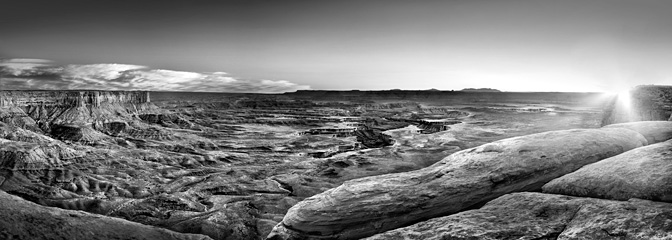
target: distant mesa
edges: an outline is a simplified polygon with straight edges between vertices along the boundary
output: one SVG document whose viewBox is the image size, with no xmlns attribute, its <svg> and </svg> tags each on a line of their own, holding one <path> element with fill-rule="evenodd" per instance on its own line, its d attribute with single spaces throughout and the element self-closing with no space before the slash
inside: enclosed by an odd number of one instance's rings
<svg viewBox="0 0 672 240">
<path fill-rule="evenodd" d="M 460 91 L 464 92 L 501 92 L 500 90 L 489 88 L 465 88 Z"/>
<path fill-rule="evenodd" d="M 390 89 L 389 91 L 397 92 L 400 91 L 419 91 L 417 90 L 410 90 L 394 89 Z M 425 91 L 440 92 L 440 90 L 433 88 L 425 90 L 418 90 L 421 91 Z"/>
</svg>

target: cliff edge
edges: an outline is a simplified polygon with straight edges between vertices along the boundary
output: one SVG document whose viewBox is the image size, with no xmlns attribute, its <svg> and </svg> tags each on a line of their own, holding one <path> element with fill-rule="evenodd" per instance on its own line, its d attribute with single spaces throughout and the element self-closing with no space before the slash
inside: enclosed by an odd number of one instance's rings
<svg viewBox="0 0 672 240">
<path fill-rule="evenodd" d="M 143 91 L 25 91 L 11 90 L 9 91 L 0 91 L 0 122 L 36 132 L 46 133 L 57 139 L 79 141 L 83 139 L 87 142 L 95 142 L 101 136 L 98 132 L 108 133 L 113 131 L 110 126 L 125 125 L 134 122 L 140 121 L 139 114 L 159 112 L 158 107 L 150 103 L 149 92 Z"/>
<path fill-rule="evenodd" d="M 122 103 L 139 104 L 151 102 L 149 92 L 145 91 L 97 91 L 93 90 L 85 91 L 34 91 L 12 90 L 0 91 L 0 107 L 23 107 L 39 105 L 54 106 L 90 106 L 97 107 L 103 104 Z"/>
</svg>

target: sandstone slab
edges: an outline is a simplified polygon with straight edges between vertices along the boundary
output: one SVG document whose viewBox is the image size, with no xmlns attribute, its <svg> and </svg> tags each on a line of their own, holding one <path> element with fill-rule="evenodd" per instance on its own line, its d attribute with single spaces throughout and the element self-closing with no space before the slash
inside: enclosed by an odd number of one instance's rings
<svg viewBox="0 0 672 240">
<path fill-rule="evenodd" d="M 558 195 L 525 192 L 505 195 L 490 202 L 481 208 L 443 217 L 436 218 L 369 237 L 368 240 L 409 239 L 428 240 L 451 239 L 480 239 L 484 240 L 505 239 L 666 239 L 672 238 L 672 204 L 658 203 L 644 200 L 616 201 Z"/>
<path fill-rule="evenodd" d="M 553 180 L 542 187 L 543 191 L 549 193 L 598 198 L 622 200 L 637 198 L 659 201 L 672 202 L 672 140 L 638 148 L 610 158 L 588 165 L 574 172 Z"/>
<path fill-rule="evenodd" d="M 672 139 L 672 121 L 643 121 L 639 122 L 632 122 L 615 124 L 604 126 L 604 128 L 623 128 L 632 130 L 637 132 L 643 135 L 647 140 L 649 144 L 652 144 Z"/>
<path fill-rule="evenodd" d="M 576 170 L 583 166 L 644 145 L 648 142 L 637 132 L 622 128 L 612 129 L 601 129 L 569 130 L 548 132 L 501 140 L 455 153 L 426 168 L 410 172 L 383 175 L 352 180 L 346 182 L 342 185 L 306 199 L 290 209 L 283 220 L 267 238 L 271 239 L 357 239 L 436 217 L 443 216 L 459 212 L 511 192 L 539 190 L 543 185 L 553 179 Z"/>
</svg>

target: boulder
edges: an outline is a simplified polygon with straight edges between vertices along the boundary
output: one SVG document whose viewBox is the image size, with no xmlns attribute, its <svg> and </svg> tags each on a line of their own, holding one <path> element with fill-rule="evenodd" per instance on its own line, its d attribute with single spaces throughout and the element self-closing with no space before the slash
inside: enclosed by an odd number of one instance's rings
<svg viewBox="0 0 672 240">
<path fill-rule="evenodd" d="M 268 239 L 316 239 L 320 238 L 343 239 L 357 239 L 436 217 L 452 214 L 471 208 L 508 193 L 522 191 L 538 191 L 546 182 L 576 170 L 583 166 L 624 152 L 645 145 L 646 141 L 642 135 L 634 131 L 622 128 L 607 128 L 555 131 L 535 134 L 501 140 L 455 153 L 426 168 L 415 171 L 369 177 L 348 181 L 340 186 L 308 198 L 292 207 L 281 222 L 268 237 Z"/>
<path fill-rule="evenodd" d="M 542 187 L 544 192 L 576 196 L 623 200 L 638 198 L 659 201 L 672 202 L 672 140 L 638 148 L 610 158 L 588 165 L 574 172 L 553 180 Z"/>
<path fill-rule="evenodd" d="M 110 239 L 165 239 L 204 240 L 212 238 L 203 235 L 179 233 L 164 229 L 115 218 L 78 211 L 66 210 L 42 206 L 4 192 L 0 190 L 0 235 L 0 239 L 14 239 L 18 240 L 25 239 L 79 239 L 83 240 Z"/>
<path fill-rule="evenodd" d="M 604 128 L 623 128 L 632 130 L 637 132 L 643 135 L 647 140 L 648 144 L 652 144 L 672 139 L 672 121 L 644 121 L 640 122 L 632 122 L 615 124 L 604 126 Z"/>
<path fill-rule="evenodd" d="M 488 203 L 480 209 L 471 210 L 448 216 L 436 218 L 369 237 L 368 240 L 410 239 L 427 240 L 454 239 L 477 239 L 484 240 L 507 239 L 672 239 L 672 204 L 665 204 L 635 199 L 626 202 L 537 193 L 524 192 L 505 195 Z"/>
</svg>

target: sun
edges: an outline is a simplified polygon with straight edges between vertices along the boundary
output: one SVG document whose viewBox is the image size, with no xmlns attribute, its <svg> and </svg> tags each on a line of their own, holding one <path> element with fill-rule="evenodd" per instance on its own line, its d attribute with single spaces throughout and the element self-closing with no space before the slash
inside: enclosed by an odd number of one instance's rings
<svg viewBox="0 0 672 240">
<path fill-rule="evenodd" d="M 610 91 L 605 92 L 609 95 L 617 98 L 618 103 L 626 103 L 629 105 L 631 101 L 631 92 L 632 88 L 628 86 L 621 86 L 617 87 L 613 87 Z"/>
<path fill-rule="evenodd" d="M 634 121 L 634 115 L 633 110 L 635 110 L 632 101 L 632 88 L 624 88 L 617 91 L 610 93 L 610 96 L 615 98 L 614 109 L 618 109 L 622 116 L 626 121 Z"/>
<path fill-rule="evenodd" d="M 629 108 L 631 107 L 631 94 L 630 90 L 625 90 L 618 92 L 617 95 L 616 94 L 618 104 L 621 104 L 626 107 Z"/>
</svg>

